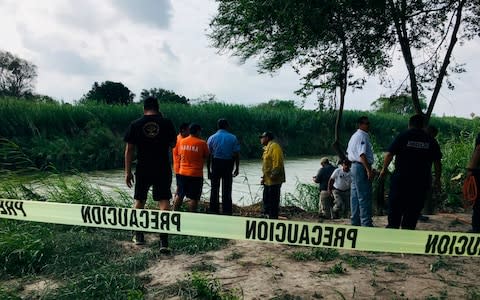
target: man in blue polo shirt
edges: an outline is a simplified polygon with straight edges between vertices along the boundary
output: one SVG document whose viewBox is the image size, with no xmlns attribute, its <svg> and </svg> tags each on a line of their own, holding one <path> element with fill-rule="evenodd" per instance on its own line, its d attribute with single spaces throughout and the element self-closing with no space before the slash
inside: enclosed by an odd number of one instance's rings
<svg viewBox="0 0 480 300">
<path fill-rule="evenodd" d="M 238 175 L 239 171 L 239 159 L 240 145 L 236 136 L 228 132 L 229 124 L 227 120 L 222 118 L 218 120 L 217 125 L 218 129 L 216 133 L 208 138 L 207 142 L 210 153 L 209 159 L 207 160 L 208 176 L 211 181 L 211 190 L 209 211 L 212 213 L 219 214 L 219 198 L 220 182 L 222 182 L 222 213 L 226 215 L 232 215 L 232 185 L 233 177 Z"/>
</svg>

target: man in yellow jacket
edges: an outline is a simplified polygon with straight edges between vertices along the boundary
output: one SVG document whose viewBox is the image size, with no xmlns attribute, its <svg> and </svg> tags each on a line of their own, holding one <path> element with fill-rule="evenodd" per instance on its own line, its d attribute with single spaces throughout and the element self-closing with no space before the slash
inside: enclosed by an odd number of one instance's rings
<svg viewBox="0 0 480 300">
<path fill-rule="evenodd" d="M 264 187 L 263 196 L 263 213 L 271 219 L 277 219 L 278 217 L 280 200 L 280 191 L 282 183 L 285 182 L 285 175 L 283 151 L 280 145 L 274 141 L 274 137 L 273 133 L 267 131 L 260 135 L 262 145 L 264 145 L 262 159 L 263 162 L 262 167 L 263 174 L 261 183 Z"/>
</svg>

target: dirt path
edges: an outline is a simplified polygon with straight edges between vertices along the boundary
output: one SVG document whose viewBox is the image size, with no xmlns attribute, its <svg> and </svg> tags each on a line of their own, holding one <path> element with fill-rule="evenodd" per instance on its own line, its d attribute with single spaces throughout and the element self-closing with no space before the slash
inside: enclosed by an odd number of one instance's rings
<svg viewBox="0 0 480 300">
<path fill-rule="evenodd" d="M 244 299 L 480 299 L 480 290 L 477 286 L 477 281 L 480 276 L 479 259 L 474 258 L 392 254 L 354 251 L 333 251 L 303 247 L 271 244 L 258 242 L 232 241 L 228 247 L 222 250 L 193 256 L 182 255 L 162 256 L 143 273 L 152 279 L 147 287 L 147 298 L 154 299 L 165 298 L 160 291 L 165 287 L 185 278 L 193 270 L 203 270 L 210 276 L 218 279 L 223 287 L 229 289 L 237 289 Z M 433 215 L 428 222 L 419 223 L 418 230 L 465 231 L 470 227 L 463 221 L 468 221 L 470 215 Z M 314 251 L 326 251 L 334 256 L 330 260 L 322 261 L 317 259 L 305 260 Z M 375 217 L 374 221 L 376 226 L 384 226 L 386 221 L 385 217 Z M 331 223 L 347 224 L 348 220 L 337 220 Z"/>
</svg>

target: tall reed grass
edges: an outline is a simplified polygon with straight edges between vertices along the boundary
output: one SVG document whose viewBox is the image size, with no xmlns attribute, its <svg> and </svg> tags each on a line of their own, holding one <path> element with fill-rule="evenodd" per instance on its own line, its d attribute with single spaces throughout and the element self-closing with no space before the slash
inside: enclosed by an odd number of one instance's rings
<svg viewBox="0 0 480 300">
<path fill-rule="evenodd" d="M 143 299 L 148 278 L 139 274 L 148 266 L 150 261 L 158 257 L 156 244 L 151 244 L 142 251 L 133 252 L 121 244 L 130 242 L 131 232 L 122 230 L 111 230 L 73 226 L 19 221 L 0 218 L 0 299 Z M 107 194 L 90 184 L 87 179 L 79 175 L 66 180 L 61 176 L 38 171 L 30 176 L 21 175 L 20 180 L 15 173 L 2 173 L 0 183 L 0 198 L 29 199 L 34 200 L 129 207 L 133 204 L 131 197 L 120 192 Z M 171 248 L 178 253 L 194 254 L 221 248 L 227 244 L 228 240 L 201 237 L 171 236 Z M 31 281 L 36 282 L 39 277 L 53 283 L 53 288 L 34 292 L 28 295 L 22 294 L 22 288 L 15 288 Z"/>
<path fill-rule="evenodd" d="M 126 106 L 99 104 L 76 105 L 55 103 L 39 103 L 9 98 L 0 98 L 0 138 L 14 142 L 38 168 L 43 169 L 53 167 L 60 171 L 78 170 L 82 171 L 118 168 L 122 168 L 124 148 L 123 137 L 130 122 L 143 114 L 141 104 L 134 104 Z M 218 103 L 206 103 L 195 105 L 186 105 L 171 103 L 161 104 L 161 110 L 164 115 L 172 120 L 177 127 L 183 122 L 197 122 L 203 127 L 202 134 L 205 139 L 216 131 L 216 123 L 219 118 L 227 118 L 231 124 L 231 130 L 239 138 L 241 145 L 241 157 L 246 158 L 258 158 L 261 154 L 261 147 L 258 137 L 259 133 L 269 130 L 275 133 L 287 156 L 303 156 L 325 154 L 334 154 L 331 146 L 334 136 L 335 113 L 330 111 L 318 112 L 296 108 L 276 108 L 263 105 L 249 107 L 241 105 Z M 340 141 L 345 147 L 350 136 L 356 129 L 356 119 L 362 115 L 368 115 L 372 121 L 371 132 L 379 151 L 385 149 L 397 134 L 407 128 L 408 117 L 395 114 L 384 114 L 356 111 L 345 111 L 341 124 Z M 468 120 L 460 118 L 433 118 L 431 122 L 439 128 L 440 132 L 439 140 L 446 140 L 450 137 L 457 136 L 465 129 L 478 128 L 479 120 Z"/>
</svg>

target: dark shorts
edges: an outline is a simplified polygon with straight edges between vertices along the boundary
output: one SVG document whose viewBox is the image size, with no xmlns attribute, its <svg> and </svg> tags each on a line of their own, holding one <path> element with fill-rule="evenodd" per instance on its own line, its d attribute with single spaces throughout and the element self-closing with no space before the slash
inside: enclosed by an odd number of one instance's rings
<svg viewBox="0 0 480 300">
<path fill-rule="evenodd" d="M 182 175 L 176 174 L 176 179 L 177 191 L 176 191 L 178 198 L 179 196 L 182 200 L 185 196 L 185 191 L 184 184 L 181 177 L 182 177 Z"/>
<path fill-rule="evenodd" d="M 194 177 L 188 176 L 178 175 L 181 183 L 183 186 L 183 190 L 186 197 L 190 199 L 196 200 L 200 200 L 202 192 L 203 182 L 203 178 L 201 177 Z"/>
<path fill-rule="evenodd" d="M 171 173 L 162 175 L 156 173 L 155 176 L 137 173 L 135 176 L 135 183 L 134 198 L 135 200 L 146 201 L 149 189 L 152 187 L 153 200 L 157 201 L 164 200 L 170 200 L 172 195 L 171 192 L 171 188 L 172 178 Z"/>
</svg>

